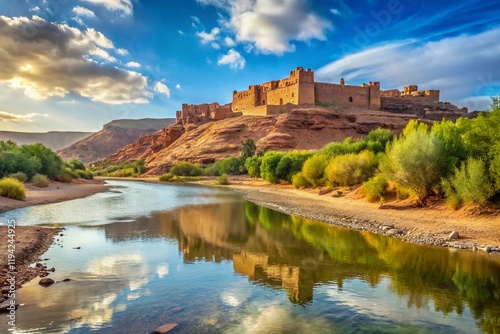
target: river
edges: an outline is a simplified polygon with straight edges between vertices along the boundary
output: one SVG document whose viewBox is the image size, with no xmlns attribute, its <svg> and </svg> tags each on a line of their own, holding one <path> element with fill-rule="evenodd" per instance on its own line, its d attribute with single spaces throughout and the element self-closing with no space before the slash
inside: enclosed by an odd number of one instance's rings
<svg viewBox="0 0 500 334">
<path fill-rule="evenodd" d="M 20 209 L 0 214 L 0 223 L 5 224 L 7 219 L 16 219 L 19 225 L 45 225 L 65 227 L 64 235 L 42 257 L 48 267 L 55 267 L 56 271 L 50 275 L 58 283 L 46 288 L 38 285 L 35 279 L 17 292 L 18 302 L 25 304 L 17 310 L 15 333 L 147 333 L 164 324 L 179 324 L 170 333 L 500 333 L 500 257 L 477 253 L 405 243 L 397 239 L 365 232 L 352 231 L 311 220 L 288 215 L 245 201 L 240 194 L 224 188 L 187 185 L 169 185 L 113 180 L 108 182 L 109 191 L 81 199 Z M 1 317 L 0 333 L 8 333 L 7 319 Z"/>
</svg>

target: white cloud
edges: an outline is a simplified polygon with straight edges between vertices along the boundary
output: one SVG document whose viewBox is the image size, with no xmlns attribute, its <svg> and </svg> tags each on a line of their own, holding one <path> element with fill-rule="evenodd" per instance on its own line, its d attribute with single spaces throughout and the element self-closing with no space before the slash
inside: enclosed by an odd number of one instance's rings
<svg viewBox="0 0 500 334">
<path fill-rule="evenodd" d="M 179 90 L 183 89 L 182 88 L 180 84 L 177 84 L 175 88 Z"/>
<path fill-rule="evenodd" d="M 37 6 L 35 6 L 31 8 L 30 9 L 31 12 L 36 12 L 40 11 L 40 8 Z"/>
<path fill-rule="evenodd" d="M 209 32 L 208 33 L 204 31 L 196 33 L 197 36 L 199 37 L 202 44 L 207 44 L 216 41 L 220 32 L 220 28 L 216 27 Z"/>
<path fill-rule="evenodd" d="M 3 111 L 0 111 L 0 122 L 9 121 L 31 122 L 34 117 L 47 117 L 50 115 L 46 114 L 31 113 L 24 115 L 20 115 Z"/>
<path fill-rule="evenodd" d="M 201 22 L 199 18 L 195 16 L 191 16 L 192 22 L 193 20 L 192 25 L 194 27 L 198 27 L 196 26 L 201 25 Z"/>
<path fill-rule="evenodd" d="M 95 17 L 95 13 L 92 11 L 86 8 L 79 6 L 75 6 L 72 11 L 77 15 L 79 16 L 83 16 L 91 18 Z"/>
<path fill-rule="evenodd" d="M 296 50 L 291 41 L 298 41 L 307 42 L 314 39 L 326 41 L 326 32 L 334 27 L 328 20 L 315 14 L 308 5 L 307 0 L 196 0 L 201 4 L 214 6 L 225 12 L 229 18 L 221 22 L 222 26 L 233 33 L 237 41 L 250 44 L 255 46 L 254 50 L 267 54 L 280 54 Z"/>
<path fill-rule="evenodd" d="M 126 63 L 127 68 L 128 67 L 135 68 L 140 68 L 141 66 L 142 65 L 137 62 L 133 61 L 131 62 Z"/>
<path fill-rule="evenodd" d="M 418 84 L 421 89 L 441 89 L 441 100 L 464 104 L 471 109 L 483 109 L 487 107 L 490 101 L 488 97 L 498 95 L 500 84 L 500 64 L 499 60 L 500 48 L 500 27 L 475 35 L 462 35 L 437 41 L 423 43 L 413 40 L 398 41 L 381 46 L 369 48 L 343 57 L 322 67 L 315 72 L 318 80 L 336 81 L 342 76 L 348 81 L 380 81 L 383 89 L 398 88 L 411 84 Z"/>
<path fill-rule="evenodd" d="M 246 61 L 244 57 L 238 52 L 233 49 L 230 49 L 227 54 L 221 56 L 218 60 L 218 65 L 227 65 L 232 69 L 238 70 L 244 68 L 246 64 Z"/>
<path fill-rule="evenodd" d="M 121 12 L 124 15 L 131 15 L 133 10 L 133 6 L 131 0 L 80 0 L 82 1 L 91 3 L 97 5 L 103 6 L 107 9 L 111 11 Z"/>
<path fill-rule="evenodd" d="M 161 82 L 156 82 L 155 86 L 154 87 L 154 91 L 159 93 L 162 94 L 167 95 L 165 96 L 170 97 L 170 90 L 166 85 Z"/>
<path fill-rule="evenodd" d="M 126 49 L 120 48 L 116 50 L 117 54 L 124 56 L 129 54 L 129 53 Z"/>
<path fill-rule="evenodd" d="M 230 47 L 234 47 L 236 44 L 233 39 L 229 37 L 225 37 L 224 41 L 226 46 Z"/>
<path fill-rule="evenodd" d="M 135 103 L 147 103 L 152 94 L 148 87 L 148 79 L 140 73 L 119 68 L 109 63 L 116 60 L 108 51 L 118 52 L 111 41 L 101 33 L 92 29 L 81 30 L 67 25 L 48 22 L 39 17 L 35 16 L 31 19 L 24 17 L 9 18 L 4 16 L 0 16 L 0 51 L 0 62 L 2 66 L 0 73 L 0 82 L 6 83 L 10 88 L 22 90 L 30 99 L 41 100 L 55 96 L 63 97 L 70 93 L 74 93 L 94 101 L 112 104 Z M 32 38 L 24 38 L 23 33 L 27 28 L 37 32 Z M 96 62 L 92 57 L 100 57 L 104 62 Z"/>
<path fill-rule="evenodd" d="M 218 50 L 219 48 L 220 50 L 220 45 L 218 43 L 214 42 L 212 42 L 211 45 L 213 48 Z"/>
<path fill-rule="evenodd" d="M 341 14 L 341 13 L 338 9 L 334 8 L 333 8 L 329 10 L 331 11 L 330 12 L 335 15 L 340 16 Z"/>
<path fill-rule="evenodd" d="M 184 35 L 186 34 L 181 30 L 178 30 L 178 33 L 183 36 Z"/>
</svg>

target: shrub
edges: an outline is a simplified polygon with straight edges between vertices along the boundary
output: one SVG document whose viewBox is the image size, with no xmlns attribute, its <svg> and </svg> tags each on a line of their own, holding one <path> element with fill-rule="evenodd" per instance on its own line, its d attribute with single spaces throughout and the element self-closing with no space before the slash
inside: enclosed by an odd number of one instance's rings
<svg viewBox="0 0 500 334">
<path fill-rule="evenodd" d="M 292 176 L 302 170 L 303 165 L 308 158 L 313 155 L 310 153 L 303 153 L 294 151 L 286 154 L 282 157 L 276 168 L 276 175 L 280 180 L 284 180 L 291 183 Z"/>
<path fill-rule="evenodd" d="M 41 174 L 47 175 L 47 177 L 52 178 L 64 172 L 64 162 L 55 152 L 41 144 L 37 143 L 38 144 L 33 144 L 25 145 L 21 146 L 20 151 L 29 156 L 38 158 L 41 163 L 41 167 L 38 172 Z"/>
<path fill-rule="evenodd" d="M 18 173 L 13 173 L 8 176 L 16 179 L 19 180 L 19 181 L 24 183 L 28 181 L 28 175 L 22 172 L 16 172 Z"/>
<path fill-rule="evenodd" d="M 22 182 L 15 178 L 9 177 L 4 178 L 0 179 L 0 196 L 18 200 L 23 200 L 27 197 L 25 196 L 26 188 Z"/>
<path fill-rule="evenodd" d="M 368 201 L 376 201 L 381 199 L 385 193 L 388 186 L 388 181 L 387 183 L 386 179 L 380 174 L 368 180 L 367 182 L 363 183 L 362 191 L 364 195 Z"/>
<path fill-rule="evenodd" d="M 250 157 L 246 159 L 245 163 L 245 167 L 250 177 L 255 179 L 259 177 L 261 172 L 260 170 L 262 159 L 263 158 L 254 157 Z"/>
<path fill-rule="evenodd" d="M 399 200 L 404 200 L 410 197 L 410 194 L 406 189 L 402 188 L 396 188 L 396 198 Z"/>
<path fill-rule="evenodd" d="M 134 170 L 134 174 L 141 174 L 145 173 L 147 169 L 146 168 L 144 165 L 144 159 L 138 159 L 132 163 L 132 167 Z"/>
<path fill-rule="evenodd" d="M 65 174 L 71 177 L 71 179 L 77 179 L 79 176 L 77 172 L 78 171 L 75 171 L 69 168 L 65 168 L 64 171 Z"/>
<path fill-rule="evenodd" d="M 85 171 L 86 169 L 84 164 L 80 161 L 76 159 L 73 159 L 69 161 L 65 164 L 73 170 L 80 170 Z"/>
<path fill-rule="evenodd" d="M 47 187 L 49 186 L 50 182 L 47 176 L 40 174 L 36 174 L 32 179 L 31 181 L 34 186 L 42 188 Z"/>
<path fill-rule="evenodd" d="M 459 201 L 465 203 L 484 205 L 489 198 L 494 195 L 495 191 L 487 173 L 487 170 L 483 161 L 479 159 L 475 159 L 469 157 L 466 162 L 462 163 L 461 167 L 455 170 L 455 174 L 448 179 L 444 179 L 442 183 L 446 194 L 450 199 L 449 203 L 455 203 Z"/>
<path fill-rule="evenodd" d="M 276 169 L 281 159 L 285 154 L 282 152 L 278 152 L 270 151 L 265 154 L 262 158 L 260 169 L 261 173 L 261 178 L 271 183 L 276 183 L 280 180 L 276 174 Z"/>
<path fill-rule="evenodd" d="M 311 186 L 311 185 L 303 175 L 302 172 L 296 173 L 298 174 L 293 175 L 291 180 L 292 184 L 296 189 L 305 188 Z"/>
<path fill-rule="evenodd" d="M 351 186 L 367 180 L 375 171 L 377 164 L 376 158 L 374 153 L 369 151 L 364 151 L 358 154 L 350 154 L 338 156 L 331 160 L 325 170 L 325 174 L 331 185 L 338 184 L 341 186 Z"/>
<path fill-rule="evenodd" d="M 247 158 L 252 157 L 255 155 L 256 151 L 256 145 L 253 139 L 250 138 L 245 141 L 242 141 L 241 144 L 242 145 L 240 158 L 243 163 L 245 162 Z"/>
<path fill-rule="evenodd" d="M 110 173 L 107 173 L 107 176 L 114 177 L 131 177 L 136 175 L 136 171 L 133 166 L 128 168 L 124 168 L 116 170 Z"/>
<path fill-rule="evenodd" d="M 65 172 L 62 172 L 64 173 L 55 176 L 54 178 L 55 180 L 60 182 L 69 183 L 73 180 L 72 176 Z"/>
<path fill-rule="evenodd" d="M 241 161 L 239 158 L 235 157 L 228 157 L 221 161 L 219 165 L 219 170 L 220 174 L 227 174 L 236 175 L 240 173 L 240 165 Z"/>
<path fill-rule="evenodd" d="M 323 154 L 314 155 L 305 161 L 302 170 L 302 176 L 306 179 L 308 183 L 315 187 L 324 185 L 326 181 L 324 172 L 327 165 L 329 161 L 329 157 Z"/>
<path fill-rule="evenodd" d="M 217 176 L 221 175 L 220 168 L 220 161 L 216 161 L 214 164 L 209 167 L 208 167 L 203 170 L 204 174 L 204 175 L 211 176 Z"/>
<path fill-rule="evenodd" d="M 395 183 L 398 188 L 405 188 L 417 196 L 420 205 L 424 205 L 429 192 L 439 182 L 446 172 L 446 158 L 444 155 L 444 145 L 436 136 L 428 131 L 426 126 L 421 126 L 411 121 L 404 131 L 404 135 L 390 145 L 388 145 L 386 156 L 381 162 L 380 167 L 385 177 Z"/>
<path fill-rule="evenodd" d="M 80 169 L 76 169 L 75 172 L 79 178 L 88 179 L 90 180 L 93 179 L 93 173 L 90 171 L 85 171 Z"/>
<path fill-rule="evenodd" d="M 229 184 L 229 180 L 228 179 L 227 174 L 223 174 L 217 178 L 217 181 L 219 185 L 227 185 Z"/>
<path fill-rule="evenodd" d="M 165 173 L 167 174 L 163 174 L 159 177 L 159 181 L 165 182 L 169 182 L 173 179 L 174 175 L 170 173 Z"/>
<path fill-rule="evenodd" d="M 170 169 L 170 173 L 177 176 L 200 176 L 204 173 L 203 172 L 202 168 L 198 165 L 192 163 L 186 162 L 179 162 Z"/>
</svg>

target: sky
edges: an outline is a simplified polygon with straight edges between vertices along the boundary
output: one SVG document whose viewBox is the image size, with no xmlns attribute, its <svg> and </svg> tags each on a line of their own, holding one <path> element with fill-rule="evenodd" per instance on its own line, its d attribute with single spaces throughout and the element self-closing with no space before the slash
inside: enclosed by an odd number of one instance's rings
<svg viewBox="0 0 500 334">
<path fill-rule="evenodd" d="M 233 90 L 244 90 L 250 85 L 288 77 L 289 71 L 299 66 L 314 69 L 316 81 L 338 83 L 342 76 L 347 84 L 358 85 L 364 82 L 380 81 L 382 89 L 402 88 L 414 83 L 422 89 L 441 89 L 441 100 L 474 110 L 485 110 L 491 103 L 490 97 L 500 95 L 500 7 L 497 0 L 465 0 L 461 1 L 409 0 L 159 0 L 0 0 L 0 130 L 37 132 L 54 131 L 97 131 L 106 123 L 114 119 L 162 118 L 173 117 L 183 103 L 195 104 L 217 102 L 223 104 L 231 102 Z"/>
</svg>

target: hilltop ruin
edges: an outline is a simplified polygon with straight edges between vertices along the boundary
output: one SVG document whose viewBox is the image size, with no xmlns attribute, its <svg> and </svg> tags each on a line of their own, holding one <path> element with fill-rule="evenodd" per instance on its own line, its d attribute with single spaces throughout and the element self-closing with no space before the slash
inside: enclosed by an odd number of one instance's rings
<svg viewBox="0 0 500 334">
<path fill-rule="evenodd" d="M 417 85 L 406 86 L 402 92 L 397 89 L 381 90 L 379 82 L 371 82 L 357 86 L 345 84 L 345 79 L 341 78 L 339 84 L 316 82 L 314 78 L 314 72 L 310 69 L 306 69 L 299 67 L 291 71 L 289 77 L 249 86 L 248 90 L 238 91 L 233 91 L 231 103 L 222 106 L 217 103 L 195 105 L 183 104 L 182 109 L 176 113 L 177 124 L 184 124 L 197 123 L 210 120 L 217 120 L 244 115 L 259 116 L 277 115 L 289 111 L 297 106 L 314 105 L 340 107 L 347 107 L 351 106 L 373 110 L 388 110 L 384 105 L 384 101 L 390 103 L 422 104 L 439 103 L 440 95 L 440 90 L 419 90 Z"/>
</svg>

